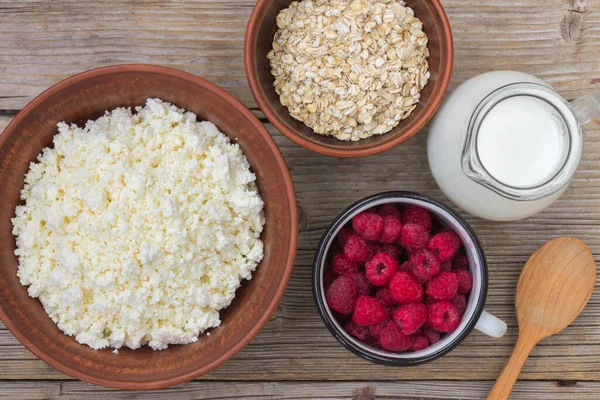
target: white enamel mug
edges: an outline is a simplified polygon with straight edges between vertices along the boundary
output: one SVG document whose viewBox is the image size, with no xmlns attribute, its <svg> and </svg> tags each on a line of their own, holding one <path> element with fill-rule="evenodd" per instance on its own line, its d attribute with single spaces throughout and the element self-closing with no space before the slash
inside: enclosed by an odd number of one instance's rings
<svg viewBox="0 0 600 400">
<path fill-rule="evenodd" d="M 350 351 L 368 360 L 383 364 L 402 366 L 415 365 L 433 360 L 449 352 L 468 336 L 472 330 L 476 329 L 492 337 L 498 338 L 504 335 L 507 328 L 506 323 L 484 310 L 488 284 L 488 273 L 486 261 L 482 246 L 472 229 L 460 215 L 438 200 L 416 193 L 396 191 L 372 195 L 353 204 L 334 220 L 320 242 L 314 259 L 313 278 L 313 293 L 318 310 L 325 324 L 334 337 Z M 467 308 L 458 327 L 452 332 L 446 335 L 438 342 L 420 351 L 401 353 L 393 353 L 373 347 L 359 341 L 345 332 L 343 328 L 334 317 L 326 302 L 323 276 L 330 249 L 338 232 L 357 214 L 363 211 L 387 203 L 393 203 L 403 207 L 415 205 L 426 209 L 446 227 L 458 233 L 462 240 L 473 279 L 473 288 L 468 297 Z"/>
</svg>

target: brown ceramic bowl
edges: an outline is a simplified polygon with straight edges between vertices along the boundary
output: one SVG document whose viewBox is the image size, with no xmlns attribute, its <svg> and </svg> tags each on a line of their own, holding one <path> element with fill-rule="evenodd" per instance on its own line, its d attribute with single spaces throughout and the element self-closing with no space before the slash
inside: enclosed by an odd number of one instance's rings
<svg viewBox="0 0 600 400">
<path fill-rule="evenodd" d="M 290 276 L 294 262 L 297 236 L 297 209 L 293 184 L 285 162 L 272 137 L 254 115 L 231 95 L 218 87 L 196 76 L 164 67 L 144 65 L 121 65 L 88 71 L 58 83 L 33 100 L 9 124 L 0 137 L 0 290 L 0 318 L 15 337 L 37 356 L 61 372 L 91 383 L 122 389 L 151 389 L 165 387 L 193 379 L 216 368 L 241 350 L 261 329 L 277 306 Z M 157 97 L 197 114 L 200 119 L 211 121 L 241 147 L 257 176 L 257 185 L 265 203 L 266 225 L 262 236 L 265 246 L 264 258 L 250 281 L 243 283 L 231 305 L 221 313 L 222 325 L 212 330 L 210 336 L 202 335 L 196 343 L 170 347 L 166 350 L 154 351 L 146 346 L 136 350 L 122 348 L 117 355 L 109 349 L 98 351 L 79 343 L 59 330 L 46 313 L 38 300 L 29 297 L 16 275 L 18 262 L 14 254 L 15 246 L 11 223 L 29 165 L 43 148 L 51 145 L 58 121 L 81 124 L 117 107 L 143 105 L 148 97 Z"/>
<path fill-rule="evenodd" d="M 423 29 L 429 39 L 429 50 L 430 80 L 422 92 L 418 106 L 406 120 L 402 121 L 390 132 L 354 142 L 341 141 L 333 137 L 315 134 L 312 129 L 290 116 L 286 107 L 282 106 L 273 86 L 274 79 L 271 73 L 267 54 L 272 48 L 272 43 L 276 29 L 276 17 L 280 10 L 288 7 L 293 0 L 274 1 L 270 0 L 258 0 L 250 17 L 245 36 L 244 51 L 244 61 L 247 78 L 253 95 L 261 110 L 272 124 L 287 137 L 301 146 L 322 154 L 339 157 L 358 157 L 372 155 L 388 150 L 405 141 L 421 130 L 437 110 L 447 89 L 450 79 L 453 61 L 453 44 L 451 28 L 444 10 L 439 0 L 406 0 L 407 5 L 413 8 L 417 17 L 423 22 Z"/>
</svg>

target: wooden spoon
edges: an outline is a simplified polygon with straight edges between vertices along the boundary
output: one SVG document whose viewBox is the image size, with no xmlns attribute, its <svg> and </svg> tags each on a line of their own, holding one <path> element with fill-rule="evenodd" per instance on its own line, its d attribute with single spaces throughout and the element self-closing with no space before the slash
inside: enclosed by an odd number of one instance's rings
<svg viewBox="0 0 600 400">
<path fill-rule="evenodd" d="M 596 265 L 591 252 L 585 243 L 577 239 L 569 237 L 560 237 L 545 244 L 532 255 L 524 266 L 518 283 L 516 297 L 516 307 L 519 329 L 519 335 L 515 348 L 502 373 L 487 397 L 487 400 L 508 399 L 519 374 L 532 349 L 543 339 L 557 333 L 567 327 L 581 312 L 587 303 L 593 291 L 596 278 Z"/>
</svg>

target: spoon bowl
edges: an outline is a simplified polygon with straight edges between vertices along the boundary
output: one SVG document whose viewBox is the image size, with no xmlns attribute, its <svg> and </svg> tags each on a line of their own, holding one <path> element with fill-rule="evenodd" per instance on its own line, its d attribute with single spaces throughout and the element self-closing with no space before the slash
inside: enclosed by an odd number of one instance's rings
<svg viewBox="0 0 600 400">
<path fill-rule="evenodd" d="M 576 319 L 587 303 L 594 289 L 596 277 L 596 265 L 590 249 L 581 240 L 570 237 L 560 237 L 547 243 L 535 252 L 525 264 L 517 285 L 516 308 L 519 330 L 519 337 L 509 361 L 488 396 L 488 400 L 507 399 L 529 354 L 538 342 L 561 331 Z"/>
<path fill-rule="evenodd" d="M 516 303 L 516 309 L 520 333 L 525 330 L 535 331 L 540 339 L 553 335 L 565 328 L 576 319 L 587 303 L 593 291 L 596 278 L 596 265 L 591 252 L 585 243 L 576 238 L 566 237 L 561 237 L 548 242 L 534 253 L 529 259 L 522 272 L 517 286 Z"/>
</svg>

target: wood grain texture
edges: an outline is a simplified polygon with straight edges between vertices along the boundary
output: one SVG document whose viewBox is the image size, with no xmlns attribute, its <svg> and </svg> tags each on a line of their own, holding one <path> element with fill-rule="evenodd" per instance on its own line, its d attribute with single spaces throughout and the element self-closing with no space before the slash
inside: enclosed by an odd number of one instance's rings
<svg viewBox="0 0 600 400">
<path fill-rule="evenodd" d="M 515 347 L 507 363 L 488 396 L 487 400 L 503 400 L 508 399 L 526 360 L 533 349 L 540 341 L 563 330 L 577 318 L 587 303 L 594 289 L 596 278 L 596 263 L 588 247 L 580 240 L 570 237 L 560 237 L 546 243 L 530 257 L 523 268 L 517 286 L 515 304 L 519 333 Z"/>
<path fill-rule="evenodd" d="M 249 0 L 126 0 L 108 0 L 100 2 L 79 2 L 70 0 L 37 1 L 33 0 L 0 0 L 0 109 L 20 109 L 32 98 L 50 85 L 75 73 L 99 66 L 133 62 L 163 64 L 197 74 L 227 89 L 250 107 L 256 106 L 247 86 L 243 66 L 243 33 L 255 1 Z M 449 16 L 454 35 L 456 55 L 451 87 L 478 73 L 494 69 L 516 69 L 534 74 L 552 83 L 568 97 L 572 97 L 589 88 L 594 79 L 600 78 L 599 62 L 600 26 L 599 0 L 491 0 L 445 0 L 443 4 Z"/>
<path fill-rule="evenodd" d="M 494 340 L 476 332 L 448 356 L 420 367 L 399 369 L 374 365 L 350 354 L 331 337 L 316 313 L 310 287 L 311 264 L 315 247 L 330 221 L 348 205 L 366 195 L 387 190 L 414 190 L 447 201 L 437 187 L 428 169 L 426 154 L 426 129 L 408 142 L 384 154 L 357 160 L 343 160 L 321 156 L 299 147 L 267 125 L 288 162 L 296 188 L 300 210 L 300 238 L 295 270 L 285 295 L 275 315 L 254 341 L 231 361 L 199 381 L 151 395 L 158 399 L 163 393 L 189 398 L 249 396 L 254 397 L 338 397 L 373 398 L 364 388 L 374 388 L 375 395 L 402 398 L 483 398 L 500 372 L 517 338 L 514 297 L 517 280 L 527 258 L 547 240 L 566 235 L 578 237 L 589 245 L 597 261 L 600 257 L 600 121 L 586 126 L 583 159 L 569 189 L 549 210 L 522 222 L 493 223 L 465 215 L 483 243 L 489 261 L 490 285 L 486 309 L 509 323 L 506 337 Z M 257 107 L 245 82 L 242 52 L 244 31 L 254 0 L 107 0 L 103 2 L 0 0 L 0 129 L 34 96 L 61 79 L 93 67 L 128 62 L 158 63 L 195 73 L 225 88 L 250 107 Z M 443 0 L 454 32 L 456 54 L 451 88 L 470 77 L 489 70 L 512 69 L 531 73 L 551 83 L 567 100 L 600 88 L 600 0 Z M 600 371 L 600 298 L 597 289 L 580 318 L 564 331 L 541 342 L 532 353 L 520 377 L 513 398 L 586 399 L 598 398 Z M 74 381 L 45 365 L 20 345 L 4 327 L 0 328 L 0 397 L 44 398 L 105 396 L 112 398 L 147 398 L 140 394 L 113 392 Z M 255 383 L 242 381 L 321 381 L 309 382 Z M 556 379 L 570 386 L 557 386 Z M 401 380 L 428 380 L 415 382 L 397 382 Z"/>
<path fill-rule="evenodd" d="M 0 114 L 0 131 L 2 131 L 8 124 L 12 118 L 13 117 L 5 116 L 1 116 Z"/>
<path fill-rule="evenodd" d="M 484 381 L 467 381 L 463 382 L 449 381 L 381 382 L 374 381 L 352 382 L 231 382 L 225 384 L 221 382 L 192 382 L 157 391 L 137 392 L 125 392 L 100 387 L 81 382 L 28 381 L 18 382 L 0 381 L 0 399 L 26 400 L 57 399 L 79 399 L 83 398 L 119 400 L 128 399 L 161 400 L 170 398 L 191 400 L 200 399 L 212 400 L 241 398 L 294 400 L 307 399 L 339 399 L 370 400 L 377 399 L 432 400 L 449 399 L 450 393 L 463 400 L 478 400 L 483 399 L 492 382 Z M 516 400 L 534 398 L 538 400 L 596 400 L 600 387 L 600 383 L 593 382 L 545 381 L 543 382 L 522 382 L 518 383 L 511 399 Z"/>
<path fill-rule="evenodd" d="M 496 379 L 516 341 L 517 327 L 514 306 L 515 287 L 522 267 L 530 255 L 545 242 L 555 237 L 567 234 L 584 239 L 598 259 L 600 249 L 600 188 L 585 170 L 578 171 L 572 185 L 556 204 L 540 215 L 521 222 L 493 223 L 463 214 L 481 237 L 488 259 L 491 280 L 486 309 L 508 322 L 509 330 L 504 338 L 492 339 L 476 332 L 449 355 L 419 367 L 399 369 L 374 365 L 349 353 L 331 337 L 321 321 L 314 306 L 310 285 L 313 254 L 319 239 L 331 220 L 349 204 L 368 194 L 391 189 L 415 190 L 443 199 L 428 170 L 425 151 L 426 135 L 422 134 L 389 152 L 363 160 L 341 160 L 317 155 L 294 144 L 267 125 L 286 157 L 294 178 L 300 209 L 300 237 L 295 269 L 281 304 L 270 322 L 246 349 L 220 368 L 204 378 L 212 380 L 353 380 L 358 378 L 370 380 L 455 379 L 461 380 Z M 580 318 L 563 332 L 544 341 L 534 350 L 520 379 L 598 380 L 600 376 L 600 337 L 597 333 L 600 319 L 600 297 L 595 293 Z M 69 379 L 30 354 L 5 330 L 0 331 L 0 379 Z M 599 148 L 585 151 L 582 166 L 600 156 Z M 600 129 L 593 126 L 586 131 L 586 136 L 600 138 Z M 580 213 L 574 212 L 573 207 L 579 207 Z"/>
</svg>

